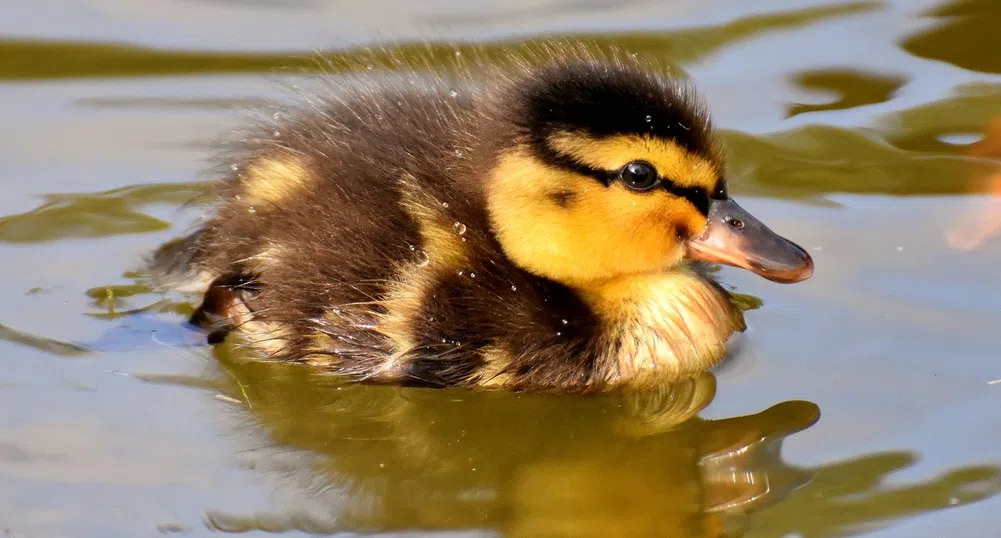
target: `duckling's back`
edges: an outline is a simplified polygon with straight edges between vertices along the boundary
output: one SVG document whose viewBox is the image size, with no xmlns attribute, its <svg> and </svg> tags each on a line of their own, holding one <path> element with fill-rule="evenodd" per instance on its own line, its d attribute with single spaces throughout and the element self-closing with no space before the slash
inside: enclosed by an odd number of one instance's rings
<svg viewBox="0 0 1001 538">
<path fill-rule="evenodd" d="M 239 327 L 252 344 L 273 358 L 312 362 L 336 368 L 339 372 L 377 378 L 400 366 L 388 364 L 415 322 L 399 310 L 418 307 L 415 287 L 432 285 L 415 279 L 437 279 L 435 267 L 456 254 L 453 241 L 494 264 L 495 271 L 514 271 L 488 232 L 481 184 L 477 172 L 491 156 L 473 147 L 483 125 L 483 107 L 490 99 L 487 88 L 432 78 L 376 83 L 360 81 L 336 97 L 318 99 L 308 108 L 279 115 L 279 127 L 268 126 L 230 153 L 230 171 L 217 187 L 218 205 L 216 214 L 193 235 L 159 249 L 152 264 L 164 275 L 192 274 L 207 295 L 194 320 L 227 330 Z M 460 343 L 459 337 L 442 337 L 449 349 Z M 468 274 L 476 278 L 475 263 L 468 263 Z"/>
</svg>

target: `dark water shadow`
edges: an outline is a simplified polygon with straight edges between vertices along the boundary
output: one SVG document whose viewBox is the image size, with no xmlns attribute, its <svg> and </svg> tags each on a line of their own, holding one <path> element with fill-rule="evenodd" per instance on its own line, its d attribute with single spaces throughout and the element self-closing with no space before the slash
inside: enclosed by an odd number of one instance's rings
<svg viewBox="0 0 1001 538">
<path fill-rule="evenodd" d="M 819 69 L 797 73 L 793 78 L 794 82 L 803 89 L 833 91 L 839 96 L 830 102 L 822 104 L 814 104 L 794 103 L 789 105 L 786 118 L 812 112 L 842 110 L 885 102 L 893 98 L 897 91 L 907 81 L 906 77 L 879 73 L 868 73 L 850 69 Z"/>
<path fill-rule="evenodd" d="M 901 48 L 911 54 L 923 58 L 946 62 L 965 69 L 989 73 L 1001 73 L 1001 34 L 998 30 L 1001 25 L 1001 4 L 995 0 L 957 0 L 945 4 L 928 12 L 924 15 L 938 20 L 932 28 L 907 37 L 900 42 Z"/>
<path fill-rule="evenodd" d="M 0 323 L 0 341 L 25 346 L 53 355 L 63 357 L 80 357 L 89 353 L 90 349 L 82 345 L 65 342 L 19 330 Z"/>
<path fill-rule="evenodd" d="M 991 121 L 1001 113 L 1001 84 L 979 82 L 955 87 L 949 97 L 895 113 L 882 119 L 879 127 L 888 141 L 896 147 L 908 151 L 934 154 L 963 156 L 970 155 L 974 145 L 981 140 Z"/>
<path fill-rule="evenodd" d="M 779 536 L 796 535 L 813 538 L 840 537 L 867 534 L 913 517 L 985 500 L 1001 493 L 1001 467 L 993 465 L 968 466 L 954 469 L 920 482 L 896 486 L 885 485 L 895 472 L 901 472 L 916 464 L 918 457 L 912 452 L 898 451 L 872 454 L 811 469 L 814 478 L 811 483 L 782 503 L 769 508 L 756 515 L 750 536 Z"/>
<path fill-rule="evenodd" d="M 375 50 L 361 49 L 321 52 L 327 61 L 317 62 L 315 53 L 311 51 L 296 53 L 241 53 L 163 50 L 117 43 L 59 42 L 0 39 L 0 80 L 15 80 L 100 77 L 153 76 L 220 73 L 287 72 L 338 72 L 364 70 L 369 64 L 391 66 L 402 60 L 414 60 L 441 68 L 453 65 L 457 53 L 481 57 L 485 62 L 506 56 L 513 47 L 533 43 L 533 39 L 503 39 L 481 44 L 399 43 Z M 595 42 L 598 47 L 623 46 L 637 53 L 648 54 L 682 64 L 694 62 L 738 41 L 773 31 L 800 27 L 837 17 L 847 16 L 879 9 L 883 3 L 863 1 L 831 4 L 796 10 L 751 16 L 720 25 L 674 31 L 619 34 L 575 34 L 562 37 Z"/>
<path fill-rule="evenodd" d="M 67 239 L 99 238 L 125 234 L 153 232 L 169 228 L 171 224 L 140 211 L 147 206 L 157 204 L 180 206 L 204 195 L 204 185 L 199 183 L 184 183 L 180 184 L 159 184 L 127 186 L 96 193 L 47 194 L 39 207 L 28 212 L 0 217 L 0 243 L 36 243 Z"/>
</svg>

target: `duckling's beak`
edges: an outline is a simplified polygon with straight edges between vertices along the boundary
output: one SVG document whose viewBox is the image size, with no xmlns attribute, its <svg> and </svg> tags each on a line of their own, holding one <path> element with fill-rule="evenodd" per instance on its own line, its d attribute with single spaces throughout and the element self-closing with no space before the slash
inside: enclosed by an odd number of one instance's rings
<svg viewBox="0 0 1001 538">
<path fill-rule="evenodd" d="M 746 269 L 775 282 L 786 283 L 800 282 L 811 277 L 814 270 L 812 258 L 803 248 L 775 233 L 731 199 L 711 199 L 707 229 L 703 234 L 688 242 L 687 258 L 713 263 L 719 263 Z"/>
</svg>

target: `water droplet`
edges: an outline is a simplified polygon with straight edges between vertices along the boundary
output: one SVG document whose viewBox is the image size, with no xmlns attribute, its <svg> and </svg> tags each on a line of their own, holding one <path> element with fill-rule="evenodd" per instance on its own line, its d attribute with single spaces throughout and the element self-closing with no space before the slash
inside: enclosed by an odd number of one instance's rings
<svg viewBox="0 0 1001 538">
<path fill-rule="evenodd" d="M 556 336 L 560 336 L 563 334 L 559 331 L 557 331 L 556 334 Z"/>
<path fill-rule="evenodd" d="M 366 69 L 370 71 L 374 69 L 374 65 L 369 64 L 369 65 L 366 66 Z"/>
<path fill-rule="evenodd" d="M 462 237 L 460 238 L 462 242 L 466 242 L 467 241 L 465 237 Z"/>
<path fill-rule="evenodd" d="M 409 248 L 412 252 L 415 251 L 416 251 L 416 246 L 412 244 L 408 244 Z"/>
<path fill-rule="evenodd" d="M 403 102 L 402 100 L 398 100 L 397 103 L 398 106 L 403 106 Z"/>
<path fill-rule="evenodd" d="M 652 117 L 651 115 L 647 115 L 645 116 L 645 120 L 647 123 L 651 123 L 652 121 Z"/>
<path fill-rule="evenodd" d="M 562 319 L 561 322 L 564 326 L 568 325 L 568 320 L 566 319 Z"/>
<path fill-rule="evenodd" d="M 428 321 L 430 322 L 434 322 L 435 320 L 434 316 L 429 316 Z"/>
<path fill-rule="evenodd" d="M 475 278 L 475 273 L 471 272 L 469 276 L 471 277 L 469 278 Z"/>
<path fill-rule="evenodd" d="M 634 59 L 638 58 L 638 54 L 636 53 L 631 53 L 630 56 Z"/>
<path fill-rule="evenodd" d="M 240 201 L 242 200 L 242 196 L 238 194 L 236 195 L 235 196 L 235 200 Z"/>
<path fill-rule="evenodd" d="M 276 138 L 280 137 L 281 135 L 280 131 L 276 130 L 273 132 L 273 136 Z"/>
<path fill-rule="evenodd" d="M 418 254 L 418 258 L 417 265 L 420 267 L 427 267 L 430 263 L 430 259 L 428 255 L 422 249 Z"/>
<path fill-rule="evenodd" d="M 460 270 L 458 270 L 457 273 L 458 276 L 462 276 L 464 275 L 464 271 Z"/>
<path fill-rule="evenodd" d="M 461 149 L 456 149 L 454 152 L 457 157 L 463 157 L 464 155 Z"/>
<path fill-rule="evenodd" d="M 511 291 L 517 291 L 517 289 L 518 289 L 516 285 L 511 285 Z"/>
<path fill-rule="evenodd" d="M 461 57 L 462 55 L 463 54 L 459 51 L 456 51 L 455 54 L 456 57 Z"/>
<path fill-rule="evenodd" d="M 252 206 L 248 208 L 248 212 L 252 214 L 256 214 L 256 209 Z"/>
<path fill-rule="evenodd" d="M 449 95 L 452 97 L 457 97 L 459 92 L 455 89 L 450 89 L 449 91 Z"/>
<path fill-rule="evenodd" d="M 238 165 L 234 163 L 235 164 L 231 164 L 230 169 L 235 172 L 239 171 L 239 167 Z"/>
<path fill-rule="evenodd" d="M 448 202 L 442 202 L 442 207 L 447 209 L 449 206 Z"/>
<path fill-rule="evenodd" d="M 448 340 L 446 338 L 442 338 L 441 342 L 444 344 L 448 343 Z"/>
<path fill-rule="evenodd" d="M 462 235 L 466 233 L 467 229 L 467 227 L 463 224 L 462 223 L 458 221 L 454 223 L 453 228 L 459 235 Z"/>
<path fill-rule="evenodd" d="M 273 114 L 273 118 L 276 122 L 280 120 L 280 113 L 276 112 Z"/>
</svg>

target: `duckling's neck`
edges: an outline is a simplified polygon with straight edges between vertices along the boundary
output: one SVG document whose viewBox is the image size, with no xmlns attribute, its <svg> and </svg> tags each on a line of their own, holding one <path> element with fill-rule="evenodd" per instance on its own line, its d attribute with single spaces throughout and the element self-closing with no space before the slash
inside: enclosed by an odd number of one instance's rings
<svg viewBox="0 0 1001 538">
<path fill-rule="evenodd" d="M 743 327 L 741 314 L 732 304 L 724 290 L 685 264 L 664 272 L 620 277 L 581 288 L 580 294 L 598 316 L 610 338 L 606 359 L 610 367 L 608 383 L 614 385 L 631 385 L 656 384 L 685 378 L 707 369 L 723 357 L 727 340 L 733 332 Z"/>
</svg>

